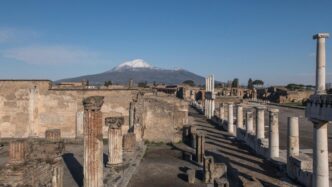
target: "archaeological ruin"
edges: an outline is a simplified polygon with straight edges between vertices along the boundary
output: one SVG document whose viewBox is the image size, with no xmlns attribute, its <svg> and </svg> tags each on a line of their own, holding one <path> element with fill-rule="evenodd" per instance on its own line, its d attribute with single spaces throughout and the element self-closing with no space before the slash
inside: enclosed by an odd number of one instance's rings
<svg viewBox="0 0 332 187">
<path fill-rule="evenodd" d="M 318 33 L 312 37 L 317 42 L 316 61 L 316 88 L 314 92 L 303 93 L 298 99 L 289 92 L 281 94 L 280 88 L 270 93 L 266 90 L 237 88 L 216 88 L 213 75 L 206 76 L 205 87 L 180 85 L 169 87 L 135 87 L 132 79 L 127 86 L 109 86 L 99 87 L 89 86 L 86 81 L 56 84 L 48 80 L 0 80 L 0 187 L 42 187 L 61 187 L 74 186 L 95 187 L 110 186 L 114 187 L 155 186 L 216 186 L 220 187 L 239 186 L 285 186 L 328 187 L 331 179 L 330 164 L 332 156 L 329 152 L 332 145 L 329 138 L 332 132 L 328 127 L 332 119 L 332 95 L 326 92 L 326 43 L 329 33 Z M 293 100 L 300 101 L 307 97 L 305 108 L 280 105 L 285 100 Z"/>
</svg>

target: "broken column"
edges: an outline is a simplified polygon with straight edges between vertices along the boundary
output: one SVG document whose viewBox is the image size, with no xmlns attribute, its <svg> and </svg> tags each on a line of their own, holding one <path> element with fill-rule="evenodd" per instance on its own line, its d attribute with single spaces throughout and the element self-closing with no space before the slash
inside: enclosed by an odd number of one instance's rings
<svg viewBox="0 0 332 187">
<path fill-rule="evenodd" d="M 326 82 L 326 76 L 325 74 L 326 70 L 325 65 L 326 67 L 326 56 L 325 41 L 329 36 L 329 34 L 327 33 L 319 33 L 315 35 L 312 38 L 317 40 L 316 57 L 316 94 L 326 94 L 325 86 Z"/>
<path fill-rule="evenodd" d="M 83 100 L 84 112 L 84 162 L 83 167 L 84 183 L 84 187 L 103 187 L 103 147 L 102 124 L 102 112 L 100 111 L 103 104 L 104 97 L 100 96 L 91 96 Z"/>
<path fill-rule="evenodd" d="M 253 132 L 253 112 L 251 111 L 247 111 L 246 114 L 246 132 L 249 134 Z"/>
<path fill-rule="evenodd" d="M 52 187 L 63 187 L 63 177 L 64 173 L 63 162 L 62 157 L 59 157 L 55 158 L 53 162 L 56 163 L 53 165 L 52 172 Z"/>
<path fill-rule="evenodd" d="M 190 143 L 192 148 L 196 148 L 196 145 L 197 141 L 196 143 L 197 135 L 197 127 L 195 126 L 190 126 L 190 141 L 191 141 Z"/>
<path fill-rule="evenodd" d="M 136 135 L 133 133 L 128 133 L 124 135 L 123 138 L 123 151 L 128 152 L 133 152 L 135 150 L 136 144 Z"/>
<path fill-rule="evenodd" d="M 229 133 L 233 134 L 234 132 L 234 127 L 233 122 L 234 124 L 233 115 L 233 103 L 229 103 L 228 106 L 228 133 Z"/>
<path fill-rule="evenodd" d="M 25 140 L 14 140 L 16 141 L 11 141 L 9 144 L 9 159 L 8 164 L 20 164 L 25 162 L 25 160 L 27 149 L 27 144 Z"/>
<path fill-rule="evenodd" d="M 266 108 L 262 107 L 256 107 L 256 137 L 257 139 L 261 139 L 265 138 L 265 126 L 264 113 L 264 109 Z"/>
<path fill-rule="evenodd" d="M 238 104 L 240 105 L 237 105 L 237 121 L 236 119 L 237 123 L 237 128 L 243 129 L 243 109 L 242 105 Z"/>
<path fill-rule="evenodd" d="M 287 145 L 287 158 L 289 158 L 291 156 L 298 156 L 299 154 L 299 124 L 298 117 L 288 117 L 288 131 L 287 136 L 288 134 Z"/>
<path fill-rule="evenodd" d="M 122 140 L 123 142 L 122 135 L 122 130 L 121 126 L 122 126 L 124 122 L 124 118 L 122 117 L 107 117 L 109 118 L 105 118 L 105 125 L 109 127 L 108 132 L 108 149 L 109 147 L 108 161 L 107 165 L 110 166 L 122 164 L 123 158 L 123 147 Z"/>
<path fill-rule="evenodd" d="M 203 161 L 205 153 L 205 135 L 201 132 L 197 132 L 196 137 L 196 160 L 199 165 L 202 165 L 203 163 Z"/>
<path fill-rule="evenodd" d="M 278 114 L 279 110 L 277 109 L 270 109 L 269 112 L 269 158 L 271 159 L 279 157 L 279 129 L 278 118 Z"/>
</svg>

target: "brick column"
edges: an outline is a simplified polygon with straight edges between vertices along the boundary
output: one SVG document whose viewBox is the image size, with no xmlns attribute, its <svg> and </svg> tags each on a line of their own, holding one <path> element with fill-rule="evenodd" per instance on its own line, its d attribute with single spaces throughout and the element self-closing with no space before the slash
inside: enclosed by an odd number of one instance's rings
<svg viewBox="0 0 332 187">
<path fill-rule="evenodd" d="M 108 134 L 108 149 L 109 147 L 108 161 L 107 165 L 110 166 L 121 164 L 122 164 L 123 160 L 123 156 L 122 137 L 122 131 L 121 126 L 122 126 L 124 122 L 124 118 L 122 117 L 109 117 L 105 119 L 105 125 L 109 127 Z"/>
<path fill-rule="evenodd" d="M 104 97 L 100 96 L 91 96 L 83 100 L 84 110 L 84 162 L 83 167 L 84 183 L 84 187 L 103 187 L 103 146 L 102 123 L 102 112 L 100 111 L 103 104 Z"/>
</svg>

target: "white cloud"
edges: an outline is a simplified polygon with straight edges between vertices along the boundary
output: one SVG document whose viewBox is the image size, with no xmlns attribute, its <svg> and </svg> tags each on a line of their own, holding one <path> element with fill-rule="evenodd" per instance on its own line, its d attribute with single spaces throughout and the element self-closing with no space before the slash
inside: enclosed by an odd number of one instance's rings
<svg viewBox="0 0 332 187">
<path fill-rule="evenodd" d="M 58 64 L 79 63 L 99 60 L 98 59 L 98 55 L 94 52 L 76 47 L 59 45 L 53 46 L 32 46 L 17 48 L 8 49 L 2 52 L 1 56 L 8 59 L 12 59 L 30 64 Z"/>
</svg>

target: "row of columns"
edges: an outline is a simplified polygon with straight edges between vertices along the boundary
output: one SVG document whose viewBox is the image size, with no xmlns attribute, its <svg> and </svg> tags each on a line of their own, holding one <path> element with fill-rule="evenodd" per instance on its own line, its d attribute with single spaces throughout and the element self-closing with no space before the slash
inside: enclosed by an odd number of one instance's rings
<svg viewBox="0 0 332 187">
<path fill-rule="evenodd" d="M 228 103 L 228 118 L 227 129 L 230 134 L 235 135 L 237 134 L 233 131 L 238 128 L 245 130 L 247 134 L 255 134 L 256 139 L 265 139 L 265 121 L 264 117 L 266 108 L 261 106 L 255 107 L 256 111 L 256 132 L 254 132 L 254 116 L 252 110 L 246 110 L 246 120 L 245 129 L 244 129 L 243 118 L 243 105 L 237 105 L 236 125 L 234 128 L 233 109 L 233 103 Z M 274 158 L 279 157 L 279 126 L 278 117 L 279 109 L 269 109 L 269 157 Z M 225 118 L 224 112 L 225 113 L 224 105 L 221 103 L 219 110 L 219 117 L 223 122 Z"/>
<path fill-rule="evenodd" d="M 102 122 L 102 117 L 101 108 L 103 104 L 103 97 L 99 96 L 94 96 L 83 99 L 84 113 L 84 174 L 84 187 L 103 187 L 103 145 Z M 105 118 L 105 124 L 108 128 L 108 161 L 107 166 L 110 167 L 122 164 L 123 162 L 123 156 L 124 146 L 126 151 L 133 151 L 136 144 L 136 136 L 134 132 L 134 107 L 133 103 L 130 103 L 129 112 L 129 133 L 123 136 L 122 131 L 122 126 L 124 123 L 124 117 L 109 117 Z"/>
</svg>

